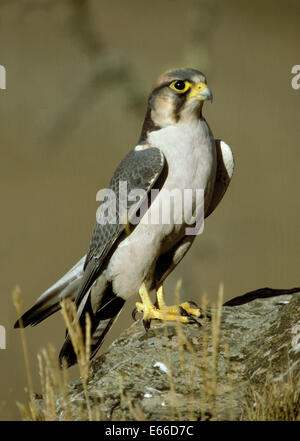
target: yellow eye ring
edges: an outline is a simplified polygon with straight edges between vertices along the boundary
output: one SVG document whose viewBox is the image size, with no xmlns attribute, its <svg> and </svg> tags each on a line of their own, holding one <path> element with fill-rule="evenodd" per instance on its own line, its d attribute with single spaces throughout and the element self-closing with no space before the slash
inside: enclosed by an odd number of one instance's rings
<svg viewBox="0 0 300 441">
<path fill-rule="evenodd" d="M 185 80 L 186 81 L 180 80 L 175 80 L 168 86 L 172 89 L 179 93 L 184 93 L 191 88 L 191 84 L 189 81 Z"/>
</svg>

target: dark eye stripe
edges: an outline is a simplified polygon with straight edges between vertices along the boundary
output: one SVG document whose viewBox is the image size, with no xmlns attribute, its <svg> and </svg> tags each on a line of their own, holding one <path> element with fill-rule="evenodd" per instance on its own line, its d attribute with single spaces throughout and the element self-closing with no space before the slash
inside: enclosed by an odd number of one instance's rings
<svg viewBox="0 0 300 441">
<path fill-rule="evenodd" d="M 186 93 L 181 93 L 183 94 L 178 93 L 177 95 L 176 93 L 176 100 L 174 104 L 174 115 L 177 122 L 179 121 L 180 117 L 180 112 L 186 101 L 187 95 Z M 161 84 L 154 89 L 149 97 L 148 102 L 148 106 L 152 108 L 152 103 L 154 102 L 156 97 L 160 90 L 164 89 L 165 88 L 169 88 L 170 84 L 175 81 L 173 77 L 173 80 L 171 81 L 161 83 Z M 147 127 L 145 127 L 145 130 L 142 130 L 142 136 L 140 140 L 141 143 L 143 139 L 144 139 L 148 130 L 152 130 L 156 128 L 157 128 L 152 121 L 150 116 L 151 112 L 150 108 L 149 111 L 149 117 L 147 121 Z M 185 79 L 186 80 L 179 80 L 177 81 L 182 81 L 184 83 L 186 81 L 190 81 Z M 151 120 L 151 124 L 149 126 L 149 124 L 150 119 Z"/>
<path fill-rule="evenodd" d="M 176 100 L 175 104 L 174 115 L 177 123 L 179 121 L 180 117 L 181 110 L 185 103 L 187 98 L 187 94 L 185 93 L 181 94 L 179 94 L 176 96 Z"/>
</svg>

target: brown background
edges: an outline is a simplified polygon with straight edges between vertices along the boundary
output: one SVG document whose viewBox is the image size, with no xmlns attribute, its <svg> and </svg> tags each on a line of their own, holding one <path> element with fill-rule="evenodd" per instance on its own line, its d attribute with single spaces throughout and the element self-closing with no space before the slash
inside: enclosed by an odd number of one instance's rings
<svg viewBox="0 0 300 441">
<path fill-rule="evenodd" d="M 282 287 L 299 286 L 299 232 L 300 92 L 291 88 L 291 67 L 300 63 L 300 5 L 298 0 L 263 1 L 121 0 L 89 1 L 11 1 L 0 0 L 0 63 L 7 69 L 7 90 L 0 90 L 0 189 L 1 193 L 0 290 L 0 323 L 7 329 L 7 350 L 0 350 L 0 419 L 19 419 L 16 400 L 25 401 L 24 389 L 26 379 L 19 332 L 12 329 L 16 316 L 10 293 L 16 284 L 21 285 L 24 309 L 32 305 L 37 296 L 67 270 L 86 252 L 95 219 L 97 191 L 105 186 L 122 157 L 137 141 L 144 114 L 147 94 L 154 80 L 164 69 L 183 66 L 198 68 L 206 74 L 214 96 L 214 103 L 205 105 L 204 113 L 215 135 L 230 144 L 235 154 L 236 167 L 233 181 L 222 203 L 205 224 L 204 233 L 166 284 L 168 300 L 172 301 L 176 279 L 183 277 L 182 298 L 198 300 L 204 292 L 215 300 L 220 282 L 224 282 L 226 299 L 263 286 Z M 35 389 L 39 392 L 36 353 L 50 341 L 58 348 L 63 343 L 64 331 L 61 315 L 56 314 L 38 327 L 27 330 Z M 107 339 L 108 343 L 131 323 L 130 313 L 134 303 L 134 298 Z M 71 369 L 71 378 L 77 375 L 76 367 Z"/>
</svg>

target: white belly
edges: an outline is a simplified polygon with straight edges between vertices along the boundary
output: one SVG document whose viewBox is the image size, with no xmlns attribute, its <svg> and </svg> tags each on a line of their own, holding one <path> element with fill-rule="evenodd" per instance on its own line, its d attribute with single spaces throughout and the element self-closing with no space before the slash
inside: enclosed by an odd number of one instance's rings
<svg viewBox="0 0 300 441">
<path fill-rule="evenodd" d="M 141 221 L 130 235 L 121 242 L 111 258 L 106 271 L 106 277 L 112 281 L 114 292 L 125 299 L 137 293 L 139 288 L 143 282 L 150 285 L 156 261 L 160 254 L 167 251 L 179 240 L 183 237 L 187 225 L 184 221 L 204 207 L 196 206 L 195 189 L 204 190 L 204 204 L 208 204 L 213 190 L 216 168 L 216 160 L 215 143 L 209 128 L 205 122 L 199 120 L 195 127 L 180 125 L 165 128 L 151 133 L 149 137 L 150 145 L 161 149 L 165 156 L 168 166 L 168 174 L 163 187 L 166 192 L 160 192 Z M 182 196 L 183 204 L 179 203 L 172 204 L 173 200 L 171 198 L 171 215 L 168 222 L 162 221 L 161 209 L 170 203 L 169 193 L 175 190 L 178 195 L 187 189 L 192 190 L 193 198 L 193 206 Z M 160 219 L 159 223 L 150 223 L 154 219 Z"/>
</svg>

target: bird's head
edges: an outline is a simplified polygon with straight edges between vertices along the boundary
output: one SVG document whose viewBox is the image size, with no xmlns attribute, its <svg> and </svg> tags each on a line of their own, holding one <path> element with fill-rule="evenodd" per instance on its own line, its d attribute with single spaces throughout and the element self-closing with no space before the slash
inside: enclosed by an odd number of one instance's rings
<svg viewBox="0 0 300 441">
<path fill-rule="evenodd" d="M 169 70 L 160 75 L 154 84 L 149 97 L 146 118 L 144 123 L 143 132 L 151 130 L 165 127 L 183 122 L 188 122 L 199 118 L 201 114 L 203 104 L 205 100 L 212 100 L 212 94 L 206 83 L 206 79 L 203 73 L 197 70 L 188 68 Z"/>
</svg>

